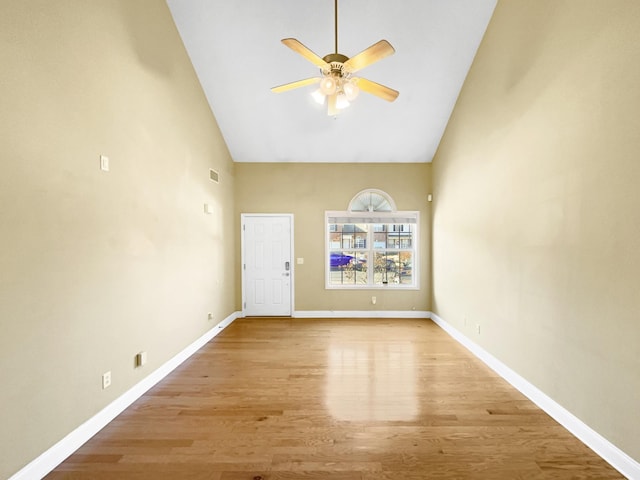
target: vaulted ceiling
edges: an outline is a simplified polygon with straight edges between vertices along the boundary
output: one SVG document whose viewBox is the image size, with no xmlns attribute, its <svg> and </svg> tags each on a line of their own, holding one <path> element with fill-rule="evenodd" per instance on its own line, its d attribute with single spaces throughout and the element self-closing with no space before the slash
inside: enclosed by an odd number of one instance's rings
<svg viewBox="0 0 640 480">
<path fill-rule="evenodd" d="M 338 51 L 350 58 L 382 38 L 390 41 L 397 53 L 361 70 L 358 75 L 398 90 L 401 95 L 392 103 L 362 92 L 350 107 L 335 117 L 328 116 L 324 107 L 314 102 L 310 95 L 318 86 L 309 86 L 278 94 L 271 92 L 271 87 L 321 74 L 318 68 L 282 44 L 281 39 L 293 36 L 321 57 L 334 51 L 334 0 L 167 0 L 176 24 L 234 161 L 239 162 L 430 162 L 436 151 L 466 76 L 498 0 L 340 0 L 338 6 Z"/>
</svg>

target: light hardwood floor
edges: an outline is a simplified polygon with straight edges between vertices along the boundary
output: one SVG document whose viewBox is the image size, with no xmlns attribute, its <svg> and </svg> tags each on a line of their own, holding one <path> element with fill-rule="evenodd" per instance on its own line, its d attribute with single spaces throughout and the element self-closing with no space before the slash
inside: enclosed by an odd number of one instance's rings
<svg viewBox="0 0 640 480">
<path fill-rule="evenodd" d="M 239 319 L 113 421 L 46 478 L 50 480 L 73 479 L 303 480 L 308 479 L 363 480 L 469 479 L 618 479 L 622 476 L 429 320 L 381 319 L 344 320 L 272 319 Z"/>
</svg>

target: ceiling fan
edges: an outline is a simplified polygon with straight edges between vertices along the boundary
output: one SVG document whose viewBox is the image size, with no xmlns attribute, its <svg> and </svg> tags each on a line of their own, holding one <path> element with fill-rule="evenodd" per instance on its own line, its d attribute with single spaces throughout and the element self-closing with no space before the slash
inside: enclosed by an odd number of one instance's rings
<svg viewBox="0 0 640 480">
<path fill-rule="evenodd" d="M 346 108 L 357 97 L 360 90 L 391 102 L 398 98 L 399 92 L 390 88 L 364 78 L 352 76 L 358 71 L 394 53 L 394 49 L 388 41 L 381 40 L 354 56 L 350 58 L 338 52 L 338 0 L 334 0 L 335 20 L 335 52 L 328 54 L 321 58 L 295 38 L 286 38 L 280 41 L 292 50 L 320 68 L 321 76 L 304 79 L 271 88 L 274 93 L 279 93 L 306 86 L 319 83 L 319 89 L 313 92 L 314 99 L 321 104 L 327 103 L 327 113 L 331 116 L 337 115 L 341 109 Z"/>
</svg>

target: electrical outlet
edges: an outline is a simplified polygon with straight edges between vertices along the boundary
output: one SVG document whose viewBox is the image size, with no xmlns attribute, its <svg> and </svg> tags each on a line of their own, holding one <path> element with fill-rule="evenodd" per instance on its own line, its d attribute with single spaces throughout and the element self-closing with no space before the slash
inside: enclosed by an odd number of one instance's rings
<svg viewBox="0 0 640 480">
<path fill-rule="evenodd" d="M 480 334 L 481 332 L 481 328 L 480 324 L 476 324 L 477 333 Z"/>
<path fill-rule="evenodd" d="M 464 320 L 463 318 L 464 326 L 466 327 L 468 322 L 467 321 L 467 315 L 464 315 Z"/>
<path fill-rule="evenodd" d="M 108 388 L 111 384 L 111 372 L 109 371 L 107 372 L 105 372 L 102 376 L 102 388 L 104 389 Z"/>
<path fill-rule="evenodd" d="M 143 351 L 136 354 L 135 359 L 135 366 L 136 368 L 141 367 L 145 365 L 147 361 L 147 352 Z"/>
<path fill-rule="evenodd" d="M 207 317 L 209 321 L 213 321 L 214 320 L 214 316 L 213 313 L 209 312 L 207 316 Z"/>
<path fill-rule="evenodd" d="M 374 296 L 372 296 L 371 299 L 372 304 L 375 305 L 377 301 L 377 298 Z"/>
</svg>

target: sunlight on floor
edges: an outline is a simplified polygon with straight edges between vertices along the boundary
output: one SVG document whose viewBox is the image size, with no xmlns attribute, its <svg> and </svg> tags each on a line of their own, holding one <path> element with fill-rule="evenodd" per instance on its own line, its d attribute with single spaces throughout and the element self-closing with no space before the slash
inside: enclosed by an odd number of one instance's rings
<svg viewBox="0 0 640 480">
<path fill-rule="evenodd" d="M 346 421 L 409 421 L 415 419 L 419 413 L 416 383 L 417 378 L 415 354 L 413 345 L 409 342 L 373 344 L 369 342 L 340 342 L 330 346 L 328 356 L 328 367 L 325 395 L 326 406 L 334 419 Z"/>
</svg>

